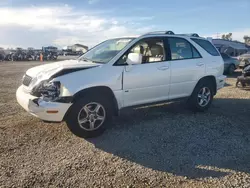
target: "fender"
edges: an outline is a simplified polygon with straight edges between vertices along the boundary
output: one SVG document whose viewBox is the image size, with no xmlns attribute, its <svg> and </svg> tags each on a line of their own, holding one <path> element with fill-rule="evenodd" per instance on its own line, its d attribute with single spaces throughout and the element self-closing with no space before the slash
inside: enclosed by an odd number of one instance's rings
<svg viewBox="0 0 250 188">
<path fill-rule="evenodd" d="M 96 87 L 92 87 L 81 90 L 74 94 L 72 98 L 72 103 L 76 102 L 77 100 L 78 99 L 85 96 L 89 94 L 92 95 L 96 94 L 104 96 L 107 96 L 107 100 L 111 100 L 112 104 L 114 108 L 114 114 L 117 115 L 118 115 L 119 109 L 118 101 L 113 91 L 109 87 L 105 86 L 94 86 Z"/>
</svg>

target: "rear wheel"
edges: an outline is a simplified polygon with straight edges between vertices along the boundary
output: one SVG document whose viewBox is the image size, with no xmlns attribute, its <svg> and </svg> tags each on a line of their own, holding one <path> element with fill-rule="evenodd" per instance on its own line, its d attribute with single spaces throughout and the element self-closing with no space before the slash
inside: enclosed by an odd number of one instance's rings
<svg viewBox="0 0 250 188">
<path fill-rule="evenodd" d="M 228 75 L 232 75 L 233 74 L 235 70 L 235 67 L 232 63 L 229 67 L 227 73 L 228 71 Z"/>
<path fill-rule="evenodd" d="M 102 98 L 98 97 L 91 96 L 87 96 L 75 102 L 71 108 L 69 114 L 67 115 L 66 122 L 68 127 L 71 131 L 74 134 L 79 137 L 86 138 L 95 137 L 103 133 L 108 126 L 111 122 L 112 118 L 112 109 L 111 104 L 107 101 L 109 100 L 103 100 Z"/>
<path fill-rule="evenodd" d="M 207 80 L 205 80 L 198 83 L 188 101 L 188 104 L 190 108 L 194 111 L 202 112 L 207 110 L 210 106 L 212 102 L 214 94 L 213 88 L 214 88 L 212 83 Z"/>
</svg>

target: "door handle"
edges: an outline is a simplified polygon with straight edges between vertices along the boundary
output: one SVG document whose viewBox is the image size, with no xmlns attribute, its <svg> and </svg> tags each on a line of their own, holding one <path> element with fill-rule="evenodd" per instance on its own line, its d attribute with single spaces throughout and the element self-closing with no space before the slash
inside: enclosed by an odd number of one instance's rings
<svg viewBox="0 0 250 188">
<path fill-rule="evenodd" d="M 195 65 L 199 66 L 203 66 L 205 64 L 201 62 L 200 62 Z"/>
<path fill-rule="evenodd" d="M 159 69 L 157 70 L 165 70 L 169 69 L 169 66 L 162 66 L 157 68 Z"/>
</svg>

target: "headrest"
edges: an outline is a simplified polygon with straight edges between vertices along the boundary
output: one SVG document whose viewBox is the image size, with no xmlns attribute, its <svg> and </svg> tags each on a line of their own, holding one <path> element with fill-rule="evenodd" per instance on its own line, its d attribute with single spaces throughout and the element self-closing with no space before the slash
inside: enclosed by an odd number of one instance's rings
<svg viewBox="0 0 250 188">
<path fill-rule="evenodd" d="M 163 55 L 163 47 L 160 45 L 155 44 L 155 46 L 154 44 L 151 48 L 151 52 L 152 56 L 161 55 Z"/>
<path fill-rule="evenodd" d="M 140 45 L 141 46 L 136 46 L 133 51 L 135 53 L 143 54 L 144 52 L 144 48 Z"/>
</svg>

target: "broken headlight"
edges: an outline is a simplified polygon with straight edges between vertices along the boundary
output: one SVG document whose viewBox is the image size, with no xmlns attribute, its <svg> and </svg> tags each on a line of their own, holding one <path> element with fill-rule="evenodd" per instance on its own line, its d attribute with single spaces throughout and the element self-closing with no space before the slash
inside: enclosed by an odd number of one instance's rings
<svg viewBox="0 0 250 188">
<path fill-rule="evenodd" d="M 35 96 L 40 97 L 44 100 L 47 101 L 54 101 L 59 97 L 60 93 L 60 89 L 61 85 L 60 82 L 53 82 L 43 81 L 35 87 L 33 89 L 31 93 L 31 94 Z"/>
</svg>

